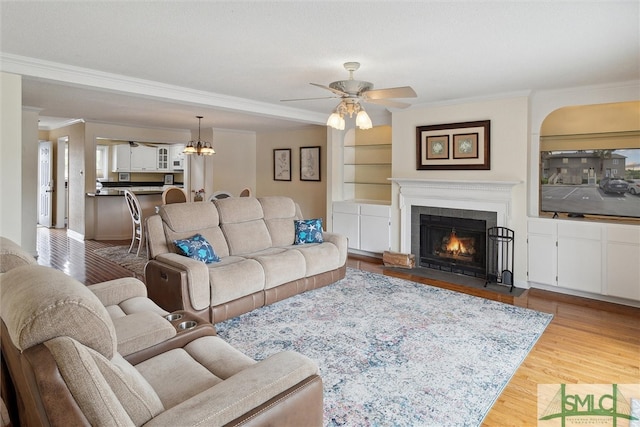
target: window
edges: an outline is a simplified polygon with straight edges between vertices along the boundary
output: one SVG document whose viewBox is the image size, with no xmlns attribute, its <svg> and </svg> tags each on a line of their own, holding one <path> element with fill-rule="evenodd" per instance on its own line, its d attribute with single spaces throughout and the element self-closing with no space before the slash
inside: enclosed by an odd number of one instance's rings
<svg viewBox="0 0 640 427">
<path fill-rule="evenodd" d="M 581 158 L 581 162 L 582 164 L 586 164 L 587 163 L 587 159 L 585 158 Z"/>
<path fill-rule="evenodd" d="M 567 164 L 569 163 L 569 159 L 567 158 L 562 158 L 562 162 L 563 164 Z"/>
<path fill-rule="evenodd" d="M 96 145 L 96 179 L 100 181 L 108 181 L 108 146 L 104 145 Z"/>
<path fill-rule="evenodd" d="M 619 164 L 619 159 L 612 159 L 612 164 L 617 165 Z"/>
</svg>

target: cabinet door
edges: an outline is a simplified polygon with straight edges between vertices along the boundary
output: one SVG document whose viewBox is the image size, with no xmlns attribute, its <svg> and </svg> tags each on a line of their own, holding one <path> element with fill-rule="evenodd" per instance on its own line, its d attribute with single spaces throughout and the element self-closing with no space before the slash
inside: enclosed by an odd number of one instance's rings
<svg viewBox="0 0 640 427">
<path fill-rule="evenodd" d="M 130 171 L 131 167 L 131 152 L 129 144 L 121 144 L 113 146 L 113 157 L 112 172 L 126 172 Z"/>
<path fill-rule="evenodd" d="M 640 229 L 637 227 L 622 227 L 610 226 L 607 230 L 606 279 L 608 295 L 640 301 Z"/>
<path fill-rule="evenodd" d="M 602 290 L 602 249 L 601 228 L 583 224 L 558 222 L 558 285 L 566 288 L 601 294 Z"/>
<path fill-rule="evenodd" d="M 360 208 L 360 249 L 364 251 L 381 253 L 390 249 L 390 208 L 388 205 L 368 204 L 362 204 Z"/>
<path fill-rule="evenodd" d="M 381 253 L 390 249 L 390 221 L 388 217 L 371 216 L 367 215 L 361 215 L 360 220 L 360 249 L 364 251 L 371 252 Z"/>
<path fill-rule="evenodd" d="M 549 285 L 557 285 L 556 278 L 557 266 L 556 262 L 557 256 L 556 239 L 556 225 L 548 221 L 538 221 L 530 220 L 528 223 L 527 245 L 528 249 L 528 281 Z"/>
<path fill-rule="evenodd" d="M 167 147 L 158 147 L 157 150 L 157 164 L 156 166 L 158 170 L 169 170 L 169 148 Z"/>
<path fill-rule="evenodd" d="M 339 212 L 333 212 L 333 232 L 346 236 L 348 240 L 348 247 L 352 249 L 360 249 L 359 233 L 360 225 L 360 220 L 359 215 Z"/>
<path fill-rule="evenodd" d="M 136 147 L 131 147 L 131 171 L 152 171 L 157 170 L 156 161 L 157 152 L 155 147 L 148 147 L 143 145 L 139 145 Z"/>
</svg>

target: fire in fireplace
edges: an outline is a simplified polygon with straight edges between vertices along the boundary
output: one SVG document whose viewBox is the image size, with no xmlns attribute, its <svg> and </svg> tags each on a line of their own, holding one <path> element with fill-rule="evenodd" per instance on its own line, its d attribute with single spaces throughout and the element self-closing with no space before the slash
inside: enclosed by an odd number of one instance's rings
<svg viewBox="0 0 640 427">
<path fill-rule="evenodd" d="M 476 251 L 475 245 L 477 240 L 473 237 L 464 237 L 458 238 L 457 233 L 455 228 L 452 228 L 450 234 L 442 238 L 441 246 L 438 249 L 437 244 L 434 250 L 435 254 L 443 258 L 447 258 L 455 260 L 461 260 L 469 262 L 472 262 Z"/>
<path fill-rule="evenodd" d="M 482 220 L 420 214 L 420 263 L 421 267 L 433 268 L 445 271 L 464 274 L 476 277 L 486 278 L 486 221 Z"/>
</svg>

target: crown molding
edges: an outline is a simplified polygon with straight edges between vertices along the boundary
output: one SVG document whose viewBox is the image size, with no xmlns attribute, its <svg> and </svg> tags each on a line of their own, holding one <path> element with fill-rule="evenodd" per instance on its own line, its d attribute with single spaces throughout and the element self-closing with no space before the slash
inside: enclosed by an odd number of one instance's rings
<svg viewBox="0 0 640 427">
<path fill-rule="evenodd" d="M 242 98 L 203 91 L 110 73 L 27 57 L 0 52 L 0 71 L 16 74 L 32 78 L 62 83 L 74 86 L 85 87 L 169 101 L 175 101 L 218 108 L 230 111 L 236 111 L 270 117 L 305 122 L 315 124 L 326 124 L 326 114 L 319 113 Z"/>
</svg>

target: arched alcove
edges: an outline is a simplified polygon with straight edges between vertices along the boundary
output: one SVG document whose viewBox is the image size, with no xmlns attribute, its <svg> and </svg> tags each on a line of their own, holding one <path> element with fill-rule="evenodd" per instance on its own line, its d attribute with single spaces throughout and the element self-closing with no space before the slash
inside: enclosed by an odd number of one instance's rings
<svg viewBox="0 0 640 427">
<path fill-rule="evenodd" d="M 624 193 L 621 182 L 620 188 L 610 188 L 604 185 L 607 179 L 620 178 L 624 180 L 640 179 L 640 101 L 623 102 L 561 107 L 548 114 L 541 123 L 539 149 L 540 166 L 539 175 L 539 212 L 556 212 L 577 215 L 584 214 L 627 217 L 640 217 L 640 199 Z"/>
</svg>

